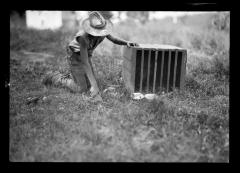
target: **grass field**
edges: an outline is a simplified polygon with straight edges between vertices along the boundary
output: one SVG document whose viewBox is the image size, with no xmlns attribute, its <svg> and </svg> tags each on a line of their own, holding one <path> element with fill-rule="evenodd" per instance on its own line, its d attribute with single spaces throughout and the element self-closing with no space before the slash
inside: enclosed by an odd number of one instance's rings
<svg viewBox="0 0 240 173">
<path fill-rule="evenodd" d="M 95 104 L 85 99 L 84 95 L 72 93 L 62 88 L 45 88 L 41 83 L 41 79 L 48 70 L 54 70 L 67 71 L 66 55 L 65 48 L 67 44 L 73 37 L 77 29 L 67 30 L 63 28 L 57 31 L 51 31 L 47 30 L 39 31 L 25 28 L 21 19 L 16 16 L 10 16 L 10 100 L 9 129 L 10 133 L 9 152 L 9 161 L 49 161 L 53 162 L 64 161 L 75 162 L 79 161 L 90 162 L 223 162 L 229 162 L 229 28 L 220 28 L 211 25 L 213 20 L 218 21 L 217 26 L 223 23 L 224 14 L 220 13 L 213 18 L 214 15 L 201 15 L 183 18 L 178 24 L 172 24 L 169 20 L 151 21 L 142 26 L 129 20 L 115 27 L 116 35 L 128 40 L 144 43 L 170 44 L 187 48 L 188 54 L 186 84 L 184 91 L 160 95 L 159 99 L 150 101 L 146 100 L 133 101 L 124 86 L 121 73 L 121 47 L 106 40 L 97 48 L 93 55 L 93 64 L 96 71 L 97 78 L 103 99 L 102 103 Z M 36 103 L 27 104 L 28 97 L 40 97 Z"/>
</svg>

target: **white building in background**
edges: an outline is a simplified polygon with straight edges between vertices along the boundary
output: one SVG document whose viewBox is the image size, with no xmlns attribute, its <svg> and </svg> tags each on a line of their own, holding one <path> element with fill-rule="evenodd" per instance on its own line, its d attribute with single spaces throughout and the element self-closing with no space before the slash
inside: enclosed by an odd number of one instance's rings
<svg viewBox="0 0 240 173">
<path fill-rule="evenodd" d="M 26 23 L 27 27 L 31 28 L 40 29 L 50 29 L 54 30 L 60 28 L 62 25 L 62 12 L 60 11 L 26 11 Z"/>
</svg>

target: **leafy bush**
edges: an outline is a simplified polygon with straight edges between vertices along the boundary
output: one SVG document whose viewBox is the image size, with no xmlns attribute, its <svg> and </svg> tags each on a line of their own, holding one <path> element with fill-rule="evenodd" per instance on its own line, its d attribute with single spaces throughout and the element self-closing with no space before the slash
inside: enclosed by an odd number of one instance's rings
<svg viewBox="0 0 240 173">
<path fill-rule="evenodd" d="M 212 16 L 212 20 L 210 24 L 209 22 L 209 28 L 213 28 L 217 30 L 226 32 L 228 33 L 230 29 L 230 13 L 228 12 L 221 12 L 220 14 L 220 12 Z"/>
</svg>

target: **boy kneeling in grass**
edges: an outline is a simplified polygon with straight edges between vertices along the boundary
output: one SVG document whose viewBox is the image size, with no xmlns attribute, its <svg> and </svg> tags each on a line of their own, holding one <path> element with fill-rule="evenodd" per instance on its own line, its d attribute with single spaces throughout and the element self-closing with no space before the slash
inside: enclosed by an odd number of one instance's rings
<svg viewBox="0 0 240 173">
<path fill-rule="evenodd" d="M 70 43 L 67 49 L 68 54 L 67 58 L 70 69 L 70 76 L 63 75 L 60 72 L 48 73 L 43 80 L 43 85 L 48 85 L 52 84 L 56 86 L 62 86 L 67 88 L 74 92 L 78 92 L 80 93 L 88 91 L 90 89 L 90 96 L 96 100 L 102 100 L 97 83 L 93 69 L 91 60 L 92 54 L 95 48 L 103 41 L 105 37 L 109 40 L 116 44 L 121 45 L 125 45 L 129 47 L 132 46 L 138 46 L 138 43 L 129 42 L 119 38 L 114 37 L 110 34 L 113 26 L 112 22 L 110 20 L 112 16 L 112 12 L 102 11 L 93 11 L 89 13 L 89 17 L 82 22 L 82 26 L 83 30 L 81 30 L 76 34 L 74 39 Z"/>
</svg>

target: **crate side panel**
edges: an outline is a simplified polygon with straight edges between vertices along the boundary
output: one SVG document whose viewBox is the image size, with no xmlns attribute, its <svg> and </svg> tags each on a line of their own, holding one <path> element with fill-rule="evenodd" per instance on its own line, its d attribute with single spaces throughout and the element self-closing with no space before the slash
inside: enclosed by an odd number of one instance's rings
<svg viewBox="0 0 240 173">
<path fill-rule="evenodd" d="M 131 75 L 132 71 L 131 71 L 132 69 L 131 68 L 132 64 L 131 66 L 131 60 L 132 50 L 128 48 L 125 48 L 124 51 L 123 55 L 124 61 L 123 59 L 122 74 L 123 78 L 126 88 L 131 92 L 133 92 L 133 87 L 131 85 Z"/>
<path fill-rule="evenodd" d="M 181 76 L 180 85 L 180 89 L 183 90 L 184 88 L 185 82 L 186 70 L 187 56 L 187 51 L 185 50 L 183 51 L 182 52 L 182 64 L 181 69 L 182 67 L 181 72 Z"/>
<path fill-rule="evenodd" d="M 130 67 L 131 71 L 130 69 L 131 74 L 130 77 L 130 81 L 131 91 L 134 92 L 135 90 L 135 78 L 136 64 L 136 49 L 132 49 L 131 60 L 131 65 Z"/>
<path fill-rule="evenodd" d="M 176 79 L 175 86 L 176 88 L 180 89 L 181 77 L 182 63 L 182 55 L 183 55 L 182 51 L 180 51 L 178 52 L 177 61 L 176 75 Z"/>
<path fill-rule="evenodd" d="M 127 59 L 131 60 L 132 54 L 133 49 L 132 48 L 124 47 L 123 48 L 123 56 Z"/>
</svg>

